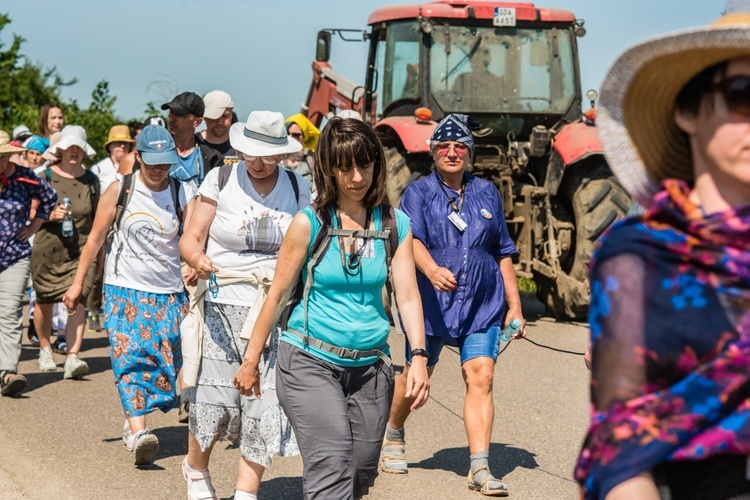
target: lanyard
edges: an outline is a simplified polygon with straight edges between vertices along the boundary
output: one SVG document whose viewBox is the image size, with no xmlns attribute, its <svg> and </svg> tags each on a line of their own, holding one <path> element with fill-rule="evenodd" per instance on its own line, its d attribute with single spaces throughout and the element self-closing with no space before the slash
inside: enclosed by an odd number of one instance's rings
<svg viewBox="0 0 750 500">
<path fill-rule="evenodd" d="M 465 188 L 465 182 L 466 178 L 465 175 L 462 179 L 461 192 L 457 206 L 455 202 L 455 198 L 451 196 L 446 190 L 442 181 L 438 179 L 439 184 L 444 193 L 448 199 L 451 206 L 456 213 L 460 213 L 464 202 Z"/>
<path fill-rule="evenodd" d="M 365 241 L 356 252 L 351 252 L 348 260 L 345 256 L 344 241 L 343 236 L 339 236 L 339 245 L 342 267 L 347 274 L 351 276 L 356 276 L 360 271 L 360 262 L 363 251 L 367 242 Z M 366 214 L 366 220 L 363 229 L 365 230 L 369 229 L 372 214 L 371 209 L 367 209 Z M 341 230 L 343 228 L 342 222 L 337 215 L 335 225 L 339 225 Z M 357 229 L 352 232 L 356 233 Z"/>
</svg>

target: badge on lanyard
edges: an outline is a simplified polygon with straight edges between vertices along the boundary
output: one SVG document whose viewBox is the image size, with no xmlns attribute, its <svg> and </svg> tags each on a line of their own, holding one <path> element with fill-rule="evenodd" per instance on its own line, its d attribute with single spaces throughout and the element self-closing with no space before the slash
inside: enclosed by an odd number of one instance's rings
<svg viewBox="0 0 750 500">
<path fill-rule="evenodd" d="M 461 217 L 458 212 L 454 211 L 447 217 L 457 229 L 462 232 L 468 227 L 465 221 Z"/>
<path fill-rule="evenodd" d="M 483 208 L 480 211 L 480 215 L 484 218 L 490 220 L 491 220 L 493 216 L 492 215 L 487 209 Z"/>
</svg>

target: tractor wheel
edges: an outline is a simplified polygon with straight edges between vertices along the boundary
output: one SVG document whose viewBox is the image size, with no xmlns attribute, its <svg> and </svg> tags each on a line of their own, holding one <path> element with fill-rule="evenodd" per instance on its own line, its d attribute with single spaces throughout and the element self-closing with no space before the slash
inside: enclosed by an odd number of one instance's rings
<svg viewBox="0 0 750 500">
<path fill-rule="evenodd" d="M 430 170 L 429 158 L 416 154 L 404 156 L 396 147 L 390 147 L 385 150 L 388 171 L 386 189 L 388 199 L 392 206 L 398 207 L 400 202 L 401 197 L 404 191 L 409 184 L 425 176 Z"/>
<path fill-rule="evenodd" d="M 574 280 L 588 285 L 588 264 L 593 254 L 596 241 L 611 224 L 625 215 L 630 205 L 630 197 L 614 176 L 602 157 L 597 157 L 576 166 L 566 174 L 558 194 L 559 202 L 570 214 L 575 230 L 571 249 L 560 263 L 562 270 Z M 572 296 L 564 290 L 558 290 L 559 284 L 547 279 L 540 279 L 538 285 L 538 297 L 547 307 L 548 311 L 557 317 L 571 319 L 585 316 L 588 310 L 588 300 L 572 303 L 564 298 Z"/>
</svg>

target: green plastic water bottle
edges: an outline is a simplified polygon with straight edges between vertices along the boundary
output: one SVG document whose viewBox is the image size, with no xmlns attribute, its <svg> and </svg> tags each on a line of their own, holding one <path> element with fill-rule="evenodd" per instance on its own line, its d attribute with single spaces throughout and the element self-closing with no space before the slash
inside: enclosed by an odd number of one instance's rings
<svg viewBox="0 0 750 500">
<path fill-rule="evenodd" d="M 501 335 L 501 339 L 505 342 L 509 342 L 513 335 L 517 334 L 520 330 L 522 324 L 521 320 L 517 319 L 513 319 L 513 320 L 509 322 L 505 329 L 502 330 Z"/>
</svg>

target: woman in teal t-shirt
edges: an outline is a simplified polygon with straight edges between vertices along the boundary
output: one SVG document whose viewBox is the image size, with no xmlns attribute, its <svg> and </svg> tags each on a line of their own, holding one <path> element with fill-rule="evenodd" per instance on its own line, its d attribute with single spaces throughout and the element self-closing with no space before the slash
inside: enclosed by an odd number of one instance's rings
<svg viewBox="0 0 750 500">
<path fill-rule="evenodd" d="M 322 226 L 318 215 L 327 213 L 333 227 L 345 231 L 331 238 L 330 244 L 313 272 L 314 279 L 306 301 L 302 300 L 294 309 L 280 343 L 277 364 L 277 395 L 294 428 L 302 455 L 305 498 L 347 499 L 365 494 L 377 475 L 378 460 L 393 391 L 393 371 L 388 354 L 387 341 L 390 327 L 382 302 L 382 290 L 387 278 L 386 256 L 383 221 L 390 209 L 385 200 L 386 163 L 382 144 L 373 130 L 360 120 L 335 118 L 326 125 L 316 149 L 315 184 L 318 190 L 314 208 L 307 208 L 296 215 L 281 245 L 275 278 L 256 323 L 241 366 L 233 383 L 245 395 L 260 395 L 258 362 L 269 333 L 280 317 L 300 273 L 307 279 L 307 266 L 312 256 L 312 245 Z M 395 216 L 399 242 L 392 257 L 393 284 L 410 345 L 415 349 L 406 392 L 416 397 L 412 409 L 420 408 L 426 401 L 429 393 L 422 308 L 417 284 L 408 217 L 396 209 Z M 350 235 L 350 231 L 359 231 L 360 235 Z"/>
</svg>

